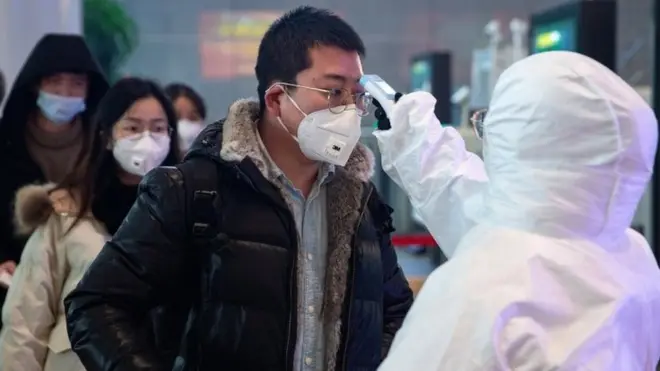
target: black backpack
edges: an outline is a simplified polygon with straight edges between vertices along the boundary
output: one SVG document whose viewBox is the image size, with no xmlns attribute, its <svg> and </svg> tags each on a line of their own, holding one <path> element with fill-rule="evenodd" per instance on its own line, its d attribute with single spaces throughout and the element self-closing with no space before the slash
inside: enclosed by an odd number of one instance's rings
<svg viewBox="0 0 660 371">
<path fill-rule="evenodd" d="M 210 159 L 201 157 L 194 157 L 176 166 L 182 174 L 184 187 L 186 195 L 186 221 L 189 231 L 189 235 L 196 245 L 200 243 L 205 243 L 218 234 L 221 221 L 218 219 L 216 211 L 219 205 L 220 198 L 218 190 L 220 178 L 217 164 Z"/>
<path fill-rule="evenodd" d="M 218 210 L 220 203 L 219 182 L 221 177 L 217 164 L 210 159 L 199 157 L 188 160 L 176 166 L 183 178 L 183 184 L 185 192 L 185 220 L 188 227 L 190 246 L 185 248 L 193 249 L 199 264 L 194 264 L 188 273 L 190 290 L 186 290 L 178 301 L 162 308 L 159 314 L 160 318 L 155 320 L 154 333 L 156 346 L 162 357 L 178 371 L 197 369 L 197 361 L 201 355 L 197 340 L 203 329 L 203 323 L 197 319 L 196 313 L 201 305 L 201 288 L 196 286 L 201 283 L 201 276 L 197 270 L 202 263 L 203 253 L 208 247 L 208 243 L 217 236 L 220 230 L 221 221 L 218 217 Z"/>
</svg>

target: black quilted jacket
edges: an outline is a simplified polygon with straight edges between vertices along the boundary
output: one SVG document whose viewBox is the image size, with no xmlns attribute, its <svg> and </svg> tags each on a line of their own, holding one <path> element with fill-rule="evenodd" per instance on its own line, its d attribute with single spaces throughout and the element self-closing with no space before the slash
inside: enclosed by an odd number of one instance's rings
<svg viewBox="0 0 660 371">
<path fill-rule="evenodd" d="M 89 371 L 233 370 L 244 371 L 291 370 L 296 339 L 297 281 L 296 273 L 297 235 L 294 219 L 277 189 L 263 177 L 253 161 L 227 162 L 219 156 L 224 123 L 220 122 L 208 127 L 184 163 L 177 167 L 157 169 L 146 176 L 139 188 L 138 199 L 112 240 L 106 245 L 77 288 L 65 301 L 69 333 L 73 348 Z M 329 330 L 325 370 L 376 371 L 412 302 L 412 295 L 390 243 L 391 209 L 381 201 L 372 184 L 356 178 L 347 169 L 339 169 L 328 186 L 329 246 L 324 315 Z M 200 247 L 193 242 L 190 231 L 190 197 L 181 170 L 186 166 L 196 174 L 216 171 L 219 179 L 213 199 L 219 232 Z M 187 302 L 191 304 L 179 317 L 183 319 L 157 325 L 159 334 L 155 340 L 143 331 L 145 319 L 155 307 Z M 159 344 L 176 344 L 174 366 Z M 189 319 L 180 332 L 175 327 Z"/>
</svg>

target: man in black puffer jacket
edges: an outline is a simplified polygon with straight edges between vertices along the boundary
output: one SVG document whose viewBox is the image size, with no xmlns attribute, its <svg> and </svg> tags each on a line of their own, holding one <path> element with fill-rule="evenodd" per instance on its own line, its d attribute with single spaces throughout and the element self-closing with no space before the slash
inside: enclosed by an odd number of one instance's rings
<svg viewBox="0 0 660 371">
<path fill-rule="evenodd" d="M 369 101 L 358 83 L 364 47 L 356 32 L 334 13 L 305 6 L 284 15 L 270 27 L 261 44 L 256 68 L 259 101 L 241 100 L 232 105 L 226 118 L 203 131 L 181 166 L 158 169 L 144 177 L 136 203 L 125 221 L 89 269 L 84 279 L 65 302 L 72 347 L 89 371 L 188 370 L 211 371 L 335 370 L 376 371 L 411 305 L 412 295 L 390 242 L 391 210 L 380 198 L 369 179 L 374 165 L 372 153 L 360 143 L 360 116 L 366 114 Z M 179 337 L 175 319 L 171 329 L 157 328 L 156 341 L 142 330 L 151 310 L 177 301 L 191 304 L 181 317 L 188 320 Z M 181 344 L 173 367 L 162 354 L 161 342 Z M 211 208 L 210 217 L 200 219 L 199 212 Z M 212 187 L 197 186 L 212 179 Z"/>
</svg>

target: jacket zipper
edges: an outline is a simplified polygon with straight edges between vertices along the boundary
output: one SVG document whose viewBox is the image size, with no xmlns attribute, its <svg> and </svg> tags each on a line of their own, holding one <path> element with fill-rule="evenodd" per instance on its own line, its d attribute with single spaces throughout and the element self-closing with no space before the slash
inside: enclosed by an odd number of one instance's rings
<svg viewBox="0 0 660 371">
<path fill-rule="evenodd" d="M 293 331 L 297 331 L 297 328 L 293 328 L 293 316 L 297 314 L 297 276 L 296 276 L 298 261 L 298 250 L 299 246 L 298 233 L 294 223 L 289 226 L 294 226 L 292 231 L 290 227 L 289 234 L 294 242 L 295 246 L 293 253 L 293 262 L 289 277 L 289 292 L 290 308 L 287 323 L 287 337 L 285 345 L 285 370 L 293 370 L 293 361 L 295 350 L 295 343 L 292 343 L 292 339 L 296 337 Z M 287 213 L 289 217 L 290 221 L 295 221 L 291 211 L 287 209 Z"/>
<path fill-rule="evenodd" d="M 350 324 L 354 294 L 353 286 L 355 279 L 355 271 L 356 255 L 353 250 L 351 257 L 351 281 L 346 283 L 350 285 L 351 289 L 348 304 L 348 312 L 346 318 L 346 333 L 344 338 L 344 342 L 342 358 L 342 367 L 343 371 L 348 371 L 347 356 L 348 342 L 351 328 Z M 373 186 L 371 186 L 364 203 L 363 203 L 356 227 L 354 237 L 353 235 L 352 248 L 356 249 L 357 234 L 360 226 L 370 198 L 373 191 Z"/>
<path fill-rule="evenodd" d="M 293 323 L 292 314 L 293 310 L 289 310 L 289 314 L 287 324 L 287 336 L 285 352 L 285 370 L 293 370 L 293 355 L 291 349 L 292 331 L 292 321 Z M 290 275 L 289 287 L 290 287 L 289 293 L 290 301 L 291 308 L 297 308 L 297 303 L 295 306 L 293 302 L 295 297 L 294 294 L 294 286 L 295 275 L 297 264 L 297 253 L 296 253 Z"/>
</svg>

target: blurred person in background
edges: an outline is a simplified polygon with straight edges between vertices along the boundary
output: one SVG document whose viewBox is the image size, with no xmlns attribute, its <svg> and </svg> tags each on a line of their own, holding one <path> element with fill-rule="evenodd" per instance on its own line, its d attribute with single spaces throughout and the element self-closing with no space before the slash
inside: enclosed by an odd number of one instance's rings
<svg viewBox="0 0 660 371">
<path fill-rule="evenodd" d="M 118 228 L 137 196 L 137 185 L 145 173 L 159 165 L 173 165 L 177 158 L 176 140 L 171 140 L 171 135 L 175 133 L 176 117 L 170 102 L 158 86 L 150 81 L 134 78 L 119 80 L 110 90 L 100 104 L 85 136 L 85 148 L 91 149 L 87 156 L 77 158 L 72 170 L 59 184 L 27 185 L 18 191 L 15 204 L 15 218 L 19 233 L 31 235 L 25 247 L 21 261 L 16 269 L 2 312 L 4 326 L 0 334 L 0 369 L 4 371 L 85 371 L 83 366 L 71 348 L 67 335 L 63 299 L 76 285 L 104 244 Z"/>
<path fill-rule="evenodd" d="M 412 302 L 412 293 L 400 268 L 390 240 L 392 210 L 381 199 L 369 179 L 373 172 L 373 154 L 359 142 L 361 116 L 367 113 L 369 102 L 358 81 L 362 75 L 363 42 L 352 27 L 332 12 L 311 7 L 300 7 L 275 20 L 261 41 L 256 67 L 259 101 L 240 100 L 231 105 L 227 118 L 204 129 L 180 166 L 152 171 L 140 185 L 138 199 L 112 240 L 108 242 L 78 286 L 65 301 L 71 345 L 89 371 L 171 370 L 171 364 L 158 355 L 157 346 L 139 333 L 139 326 L 154 307 L 173 301 L 189 301 L 192 310 L 183 337 L 182 351 L 176 359 L 175 370 L 258 370 L 373 371 L 378 367 Z"/>
<path fill-rule="evenodd" d="M 84 146 L 86 138 L 91 136 L 90 116 L 108 88 L 105 78 L 82 37 L 75 35 L 47 34 L 38 42 L 28 57 L 8 94 L 0 120 L 0 165 L 6 175 L 0 183 L 0 272 L 12 273 L 19 261 L 26 239 L 16 235 L 13 222 L 13 202 L 17 189 L 28 184 L 51 182 L 60 183 L 70 171 L 75 163 L 93 149 Z M 6 291 L 2 288 L 0 295 L 3 301 Z"/>
<path fill-rule="evenodd" d="M 403 96 L 393 109 L 390 130 L 376 132 L 384 170 L 404 189 L 449 260 L 428 277 L 379 371 L 416 370 L 420 371 L 545 370 L 654 371 L 660 356 L 660 270 L 645 238 L 630 227 L 638 204 L 652 176 L 658 137 L 657 121 L 653 111 L 638 93 L 608 68 L 583 55 L 570 52 L 546 52 L 530 56 L 509 67 L 497 80 L 488 110 L 474 118 L 478 136 L 483 138 L 483 160 L 466 150 L 464 141 L 454 128 L 441 126 L 434 114 L 435 100 L 429 93 L 419 92 Z"/>
<path fill-rule="evenodd" d="M 178 132 L 178 143 L 181 154 L 181 160 L 191 147 L 193 142 L 205 126 L 205 122 L 207 113 L 205 102 L 197 92 L 187 85 L 180 83 L 173 83 L 165 86 L 165 91 L 172 101 L 179 121 L 177 126 Z"/>
</svg>

